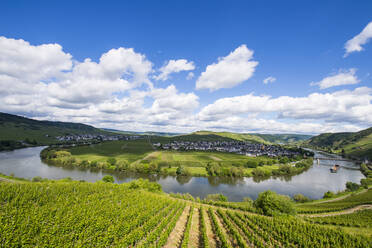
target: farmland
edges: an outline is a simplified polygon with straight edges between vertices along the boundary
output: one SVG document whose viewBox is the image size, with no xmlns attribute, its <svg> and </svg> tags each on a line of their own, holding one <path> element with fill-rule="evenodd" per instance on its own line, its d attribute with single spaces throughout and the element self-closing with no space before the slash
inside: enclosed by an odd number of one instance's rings
<svg viewBox="0 0 372 248">
<path fill-rule="evenodd" d="M 50 164 L 54 164 L 60 166 L 75 166 L 87 168 L 96 168 L 123 171 L 131 171 L 145 173 L 153 173 L 171 175 L 181 174 L 195 176 L 255 176 L 269 176 L 272 174 L 295 174 L 300 172 L 312 165 L 312 161 L 305 162 L 298 168 L 291 166 L 280 166 L 278 159 L 263 156 L 257 157 L 250 157 L 238 154 L 221 152 L 203 151 L 173 151 L 155 150 L 151 143 L 146 139 L 139 139 L 130 141 L 122 140 L 105 142 L 83 146 L 78 146 L 65 149 L 58 149 L 48 148 L 41 153 L 42 158 Z M 292 160 L 287 160 L 287 164 Z M 280 171 L 281 168 L 286 170 Z"/>
<path fill-rule="evenodd" d="M 193 201 L 177 199 L 163 193 L 157 184 L 141 180 L 119 185 L 110 183 L 99 182 L 95 183 L 78 182 L 67 180 L 59 181 L 31 182 L 0 182 L 0 247 L 15 247 L 19 246 L 30 247 L 54 247 L 58 246 L 71 247 L 126 247 L 130 246 L 141 247 L 368 247 L 372 240 L 366 235 L 347 232 L 340 224 L 337 229 L 321 224 L 314 224 L 293 215 L 281 215 L 270 217 L 247 211 L 237 210 L 230 208 L 228 201 L 223 208 L 205 203 Z"/>
</svg>

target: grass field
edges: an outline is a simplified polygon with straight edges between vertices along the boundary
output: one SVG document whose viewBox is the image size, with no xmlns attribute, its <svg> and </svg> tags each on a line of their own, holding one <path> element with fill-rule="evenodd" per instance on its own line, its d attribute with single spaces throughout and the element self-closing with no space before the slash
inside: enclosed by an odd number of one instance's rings
<svg viewBox="0 0 372 248">
<path fill-rule="evenodd" d="M 68 149 L 74 157 L 84 160 L 95 161 L 106 161 L 109 157 L 113 157 L 120 161 L 124 160 L 130 163 L 132 163 L 138 160 L 145 158 L 149 153 L 154 151 L 152 147 L 147 140 L 136 140 L 132 141 L 115 141 L 105 142 L 97 144 L 86 146 L 80 146 Z"/>
</svg>

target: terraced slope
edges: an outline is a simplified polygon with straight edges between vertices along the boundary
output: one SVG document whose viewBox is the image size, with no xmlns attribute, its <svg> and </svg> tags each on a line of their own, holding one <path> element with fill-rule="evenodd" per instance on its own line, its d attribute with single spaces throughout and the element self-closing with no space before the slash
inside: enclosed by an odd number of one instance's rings
<svg viewBox="0 0 372 248">
<path fill-rule="evenodd" d="M 372 204 L 372 188 L 369 189 L 360 193 L 349 196 L 340 200 L 333 201 L 321 202 L 316 204 L 306 203 L 297 205 L 296 209 L 300 213 L 309 214 L 320 213 L 335 212 L 340 211 L 345 209 L 349 209 L 361 205 Z"/>
<path fill-rule="evenodd" d="M 280 217 L 268 217 L 239 210 L 228 209 L 171 198 L 167 195 L 159 191 L 155 184 L 144 181 L 119 185 L 107 183 L 61 182 L 24 183 L 18 184 L 2 181 L 0 185 L 0 247 L 106 247 L 367 247 L 372 243 L 372 239 L 357 234 L 353 235 L 346 233 L 342 230 L 306 222 L 301 218 L 288 216 Z"/>
<path fill-rule="evenodd" d="M 353 133 L 352 132 L 338 133 L 325 133 L 314 137 L 303 143 L 312 147 L 332 150 L 341 154 L 343 153 L 344 155 L 355 158 L 363 159 L 366 157 L 372 160 L 372 127 L 367 129 Z"/>
</svg>

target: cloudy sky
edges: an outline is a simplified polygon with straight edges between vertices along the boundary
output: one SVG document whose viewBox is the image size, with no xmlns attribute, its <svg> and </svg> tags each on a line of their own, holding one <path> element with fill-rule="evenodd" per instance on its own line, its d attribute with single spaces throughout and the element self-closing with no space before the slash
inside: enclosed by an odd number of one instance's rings
<svg viewBox="0 0 372 248">
<path fill-rule="evenodd" d="M 298 133 L 315 134 L 323 132 L 355 131 L 372 126 L 372 1 L 267 1 L 112 1 L 96 2 L 70 1 L 14 1 L 0 2 L 0 111 L 38 119 L 79 122 L 101 127 L 135 131 L 189 132 L 199 130 L 221 130 L 238 132 L 285 133 Z"/>
</svg>

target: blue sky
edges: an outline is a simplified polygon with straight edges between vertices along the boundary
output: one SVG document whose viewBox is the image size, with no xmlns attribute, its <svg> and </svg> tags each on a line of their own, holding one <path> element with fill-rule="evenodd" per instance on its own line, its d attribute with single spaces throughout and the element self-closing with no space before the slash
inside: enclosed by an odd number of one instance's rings
<svg viewBox="0 0 372 248">
<path fill-rule="evenodd" d="M 372 125 L 372 106 L 371 102 L 372 72 L 372 42 L 368 42 L 372 31 L 366 30 L 362 44 L 357 38 L 350 46 L 351 51 L 345 56 L 347 42 L 362 32 L 372 20 L 372 2 L 368 1 L 158 1 L 36 1 L 1 1 L 0 6 L 0 35 L 3 39 L 0 55 L 0 91 L 3 101 L 0 111 L 28 116 L 33 118 L 83 122 L 97 126 L 140 131 L 148 130 L 185 132 L 205 129 L 244 132 L 285 132 L 308 133 L 343 131 L 355 131 Z M 112 50 L 110 63 L 123 63 L 115 72 L 103 65 L 93 70 L 102 70 L 99 75 L 80 71 L 77 64 L 83 64 L 86 58 L 99 65 L 100 57 Z M 179 72 L 171 71 L 164 81 L 156 79 L 170 60 L 179 61 Z M 44 43 L 62 47 L 60 51 L 52 50 L 39 51 Z M 217 64 L 223 62 L 201 77 L 209 65 Z M 232 59 L 232 66 L 226 57 L 235 51 L 237 57 Z M 134 55 L 143 56 L 141 62 L 130 60 Z M 268 77 L 276 78 L 272 83 L 262 83 Z M 32 92 L 24 92 L 25 87 L 32 87 Z M 190 79 L 186 78 L 191 71 L 194 76 Z M 18 51 L 15 55 L 7 51 Z M 103 87 L 102 95 L 97 93 Z M 196 87 L 198 80 L 202 86 Z M 140 75 L 141 79 L 132 79 Z"/>
</svg>

